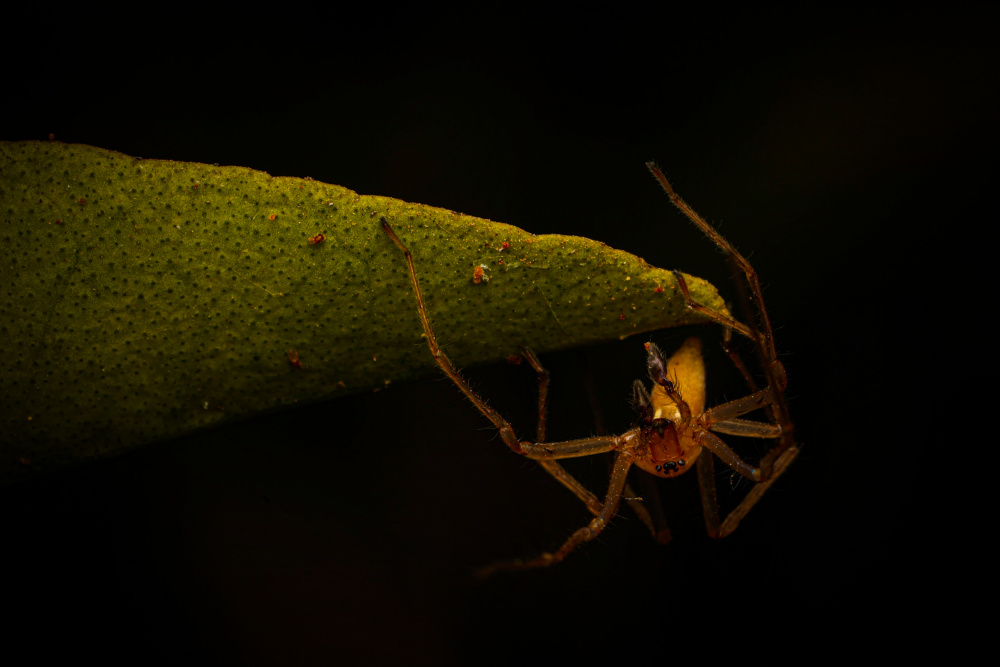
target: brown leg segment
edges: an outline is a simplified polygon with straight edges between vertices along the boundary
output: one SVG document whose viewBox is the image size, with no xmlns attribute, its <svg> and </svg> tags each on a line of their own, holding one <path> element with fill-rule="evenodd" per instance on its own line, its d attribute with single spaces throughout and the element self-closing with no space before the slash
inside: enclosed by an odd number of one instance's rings
<svg viewBox="0 0 1000 667">
<path fill-rule="evenodd" d="M 529 364 L 536 373 L 538 377 L 538 419 L 536 431 L 536 442 L 540 443 L 545 442 L 546 434 L 547 410 L 547 397 L 550 378 L 549 372 L 542 365 L 536 354 L 530 348 L 522 347 L 521 349 L 522 353 Z"/>
<path fill-rule="evenodd" d="M 748 368 L 745 364 L 740 356 L 732 346 L 732 329 L 726 326 L 724 330 L 722 348 L 730 358 L 741 374 L 752 392 L 758 392 L 758 385 L 750 373 Z"/>
<path fill-rule="evenodd" d="M 737 250 L 675 192 L 667 179 L 654 163 L 650 162 L 646 165 L 677 208 L 722 250 L 726 253 L 745 275 L 750 294 L 760 323 L 760 331 L 750 330 L 744 325 L 735 326 L 735 321 L 695 303 L 688 294 L 684 295 L 689 306 L 725 325 L 730 326 L 756 342 L 762 359 L 769 386 L 776 388 L 773 409 L 776 420 L 783 427 L 783 434 L 779 445 L 766 455 L 761 464 L 762 469 L 769 470 L 783 451 L 795 446 L 792 434 L 793 429 L 782 393 L 788 383 L 784 368 L 777 355 L 774 345 L 772 327 L 763 301 L 760 281 L 755 269 Z"/>
<path fill-rule="evenodd" d="M 432 355 L 439 366 L 479 410 L 485 416 L 497 427 L 504 442 L 512 451 L 521 454 L 525 453 L 510 424 L 498 413 L 486 404 L 461 376 L 444 352 L 438 346 L 435 335 L 428 318 L 411 254 L 383 216 L 381 220 L 383 228 L 389 237 L 404 254 L 426 339 Z M 538 461 L 544 469 L 579 498 L 593 514 L 597 515 L 601 512 L 602 504 L 598 498 L 570 475 L 555 460 L 542 460 Z M 535 371 L 539 374 L 539 405 L 538 442 L 544 442 L 545 433 L 548 374 L 534 353 L 530 349 L 524 348 L 523 352 Z"/>
<path fill-rule="evenodd" d="M 707 531 L 712 538 L 723 538 L 733 532 L 742 520 L 769 488 L 787 468 L 798 454 L 798 447 L 791 447 L 779 458 L 770 479 L 753 485 L 746 497 L 731 511 L 724 521 L 720 522 L 718 503 L 714 475 L 713 457 L 701 455 L 696 462 L 704 517 Z"/>
<path fill-rule="evenodd" d="M 545 553 L 537 558 L 525 561 L 519 560 L 497 563 L 476 571 L 477 577 L 486 577 L 500 571 L 514 571 L 548 566 L 561 562 L 571 551 L 584 542 L 591 540 L 598 536 L 614 516 L 621 498 L 628 472 L 633 460 L 633 452 L 625 451 L 618 454 L 606 497 L 600 513 L 584 527 L 579 529 L 554 553 Z"/>
<path fill-rule="evenodd" d="M 756 322 L 752 317 L 748 319 L 749 327 L 692 300 L 682 275 L 675 271 L 679 286 L 689 307 L 727 327 L 724 346 L 731 359 L 747 380 L 753 396 L 765 393 L 767 413 L 781 429 L 778 444 L 765 455 L 759 465 L 760 479 L 765 480 L 754 485 L 749 494 L 720 525 L 715 489 L 712 457 L 701 456 L 698 461 L 699 478 L 706 524 L 711 535 L 721 537 L 731 532 L 772 483 L 779 477 L 798 453 L 793 436 L 793 426 L 782 394 L 788 383 L 783 365 L 777 357 L 770 320 L 763 301 L 760 280 L 754 268 L 734 247 L 677 194 L 660 169 L 650 161 L 647 166 L 676 207 L 728 256 L 730 260 L 745 276 L 750 298 L 756 312 Z M 730 330 L 735 330 L 754 341 L 763 364 L 768 383 L 765 390 L 759 391 L 746 367 L 730 346 Z M 714 417 L 724 421 L 724 408 L 711 411 Z"/>
<path fill-rule="evenodd" d="M 663 512 L 658 490 L 651 476 L 641 475 L 639 480 L 642 487 L 641 494 L 637 493 L 628 482 L 625 486 L 623 496 L 631 509 L 650 532 L 654 540 L 661 544 L 667 544 L 672 538 Z M 589 355 L 581 351 L 580 358 L 585 368 L 585 389 L 594 419 L 594 429 L 599 436 L 606 433 L 603 417 L 594 386 L 592 369 Z M 609 476 L 613 471 L 614 459 L 608 458 Z M 592 513 L 597 514 L 591 507 Z"/>
<path fill-rule="evenodd" d="M 498 413 L 490 407 L 485 402 L 460 375 L 450 360 L 439 347 L 435 335 L 428 319 L 422 295 L 413 262 L 411 253 L 396 235 L 387 221 L 383 216 L 381 221 L 383 228 L 389 237 L 404 254 L 417 303 L 420 317 L 430 351 L 437 364 L 452 380 L 481 413 L 493 423 L 499 431 L 504 442 L 513 452 L 521 454 L 523 450 L 510 424 Z"/>
<path fill-rule="evenodd" d="M 572 476 L 556 461 L 543 459 L 538 462 L 549 474 L 570 491 L 585 504 L 590 512 L 596 516 L 600 513 L 602 506 L 601 501 Z M 538 376 L 539 382 L 538 421 L 536 436 L 536 443 L 544 443 L 546 435 L 547 409 L 547 397 L 549 382 L 549 373 L 542 365 L 536 354 L 530 348 L 524 347 L 522 353 Z"/>
</svg>

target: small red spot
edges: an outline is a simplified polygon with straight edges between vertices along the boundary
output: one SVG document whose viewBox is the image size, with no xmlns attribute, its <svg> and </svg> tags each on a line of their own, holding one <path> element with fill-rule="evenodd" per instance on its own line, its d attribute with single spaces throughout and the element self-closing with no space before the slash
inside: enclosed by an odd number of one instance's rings
<svg viewBox="0 0 1000 667">
<path fill-rule="evenodd" d="M 620 318 L 620 320 L 624 321 L 626 319 L 626 315 L 623 313 L 621 313 Z"/>
<path fill-rule="evenodd" d="M 276 214 L 271 214 L 268 219 L 272 221 L 276 219 Z"/>
<path fill-rule="evenodd" d="M 87 201 L 86 199 L 81 197 L 78 201 L 78 202 L 80 205 L 84 205 L 88 202 Z"/>
<path fill-rule="evenodd" d="M 509 249 L 510 247 L 509 243 L 506 241 L 504 241 L 501 246 L 501 251 Z"/>
<path fill-rule="evenodd" d="M 64 224 L 63 223 L 62 219 L 57 219 L 55 222 L 55 224 L 60 225 Z"/>
<path fill-rule="evenodd" d="M 309 237 L 308 242 L 311 245 L 318 245 L 327 239 L 322 233 L 320 233 L 312 237 Z"/>
<path fill-rule="evenodd" d="M 502 265 L 503 264 L 503 260 L 501 259 L 499 259 L 498 262 L 499 265 Z"/>
<path fill-rule="evenodd" d="M 303 369 L 299 356 L 298 352 L 294 349 L 290 348 L 287 354 L 289 360 L 293 368 L 298 369 Z"/>
<path fill-rule="evenodd" d="M 48 140 L 50 141 L 54 141 L 55 140 L 55 136 L 54 133 L 50 133 L 48 136 Z"/>
<path fill-rule="evenodd" d="M 651 343 L 647 342 L 645 343 L 644 344 L 644 349 L 648 352 L 650 348 L 650 344 Z"/>
<path fill-rule="evenodd" d="M 198 189 L 200 186 L 200 184 L 196 183 L 192 186 L 194 190 L 195 189 Z"/>
<path fill-rule="evenodd" d="M 475 267 L 473 273 L 472 280 L 474 284 L 481 284 L 484 280 L 487 281 L 490 279 L 485 275 L 484 270 L 487 267 L 480 265 Z"/>
<path fill-rule="evenodd" d="M 521 356 L 512 354 L 507 357 L 507 362 L 515 365 L 519 365 L 522 363 L 523 359 Z"/>
<path fill-rule="evenodd" d="M 653 293 L 661 293 L 665 290 L 664 289 L 662 286 L 657 286 L 653 291 L 655 292 Z"/>
</svg>

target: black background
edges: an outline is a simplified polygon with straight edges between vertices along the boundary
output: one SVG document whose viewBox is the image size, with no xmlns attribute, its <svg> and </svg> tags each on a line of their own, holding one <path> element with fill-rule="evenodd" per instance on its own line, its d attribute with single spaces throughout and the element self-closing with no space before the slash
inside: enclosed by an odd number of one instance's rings
<svg viewBox="0 0 1000 667">
<path fill-rule="evenodd" d="M 976 591 L 982 554 L 964 536 L 990 468 L 981 393 L 997 369 L 996 347 L 985 332 L 993 211 L 976 203 L 996 187 L 988 175 L 993 57 L 982 15 L 828 16 L 659 10 L 660 14 L 468 15 L 391 10 L 363 15 L 269 7 L 270 14 L 207 16 L 194 6 L 122 27 L 64 14 L 24 26 L 35 38 L 6 77 L 0 138 L 78 141 L 142 157 L 240 165 L 465 212 L 540 232 L 589 236 L 663 266 L 706 277 L 736 299 L 723 258 L 672 207 L 643 165 L 655 158 L 684 197 L 751 258 L 759 272 L 790 382 L 788 396 L 803 448 L 799 459 L 734 535 L 717 543 L 704 536 L 694 479 L 678 479 L 664 492 L 676 540 L 668 548 L 655 545 L 627 510 L 602 535 L 556 568 L 475 581 L 475 566 L 551 549 L 589 518 L 577 502 L 533 465 L 510 454 L 448 380 L 433 379 L 240 423 L 44 480 L 2 490 L 4 603 L 19 619 L 4 626 L 5 642 L 48 656 L 103 656 L 106 662 L 327 664 L 341 659 L 441 664 L 605 656 L 622 660 L 827 654 L 875 638 L 888 651 L 930 640 L 961 607 L 957 596 Z M 630 381 L 645 376 L 640 338 L 543 358 L 553 375 L 550 439 L 583 437 L 594 430 L 583 382 L 589 364 L 605 420 L 614 431 L 630 425 Z M 467 371 L 475 385 L 530 438 L 534 380 L 523 368 L 491 367 Z M 668 349 L 693 332 L 707 340 L 712 403 L 743 391 L 707 329 L 653 334 Z M 604 460 L 580 461 L 572 468 L 597 491 L 607 478 Z"/>
</svg>

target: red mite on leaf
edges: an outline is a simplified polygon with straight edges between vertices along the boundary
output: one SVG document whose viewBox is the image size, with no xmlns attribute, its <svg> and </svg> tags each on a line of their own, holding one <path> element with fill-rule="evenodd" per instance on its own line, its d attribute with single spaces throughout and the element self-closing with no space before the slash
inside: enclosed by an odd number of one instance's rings
<svg viewBox="0 0 1000 667">
<path fill-rule="evenodd" d="M 490 269 L 485 265 L 477 265 L 473 271 L 472 282 L 477 285 L 490 281 L 490 276 L 486 272 Z"/>
<path fill-rule="evenodd" d="M 325 241 L 326 237 L 321 233 L 307 239 L 310 245 L 317 245 Z"/>
<path fill-rule="evenodd" d="M 287 354 L 289 360 L 294 369 L 303 369 L 299 356 L 298 352 L 294 349 L 290 348 Z"/>
</svg>

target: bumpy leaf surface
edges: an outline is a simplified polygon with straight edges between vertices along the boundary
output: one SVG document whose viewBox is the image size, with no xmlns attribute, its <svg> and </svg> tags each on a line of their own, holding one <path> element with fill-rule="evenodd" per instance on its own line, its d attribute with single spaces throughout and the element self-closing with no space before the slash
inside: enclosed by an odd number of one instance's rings
<svg viewBox="0 0 1000 667">
<path fill-rule="evenodd" d="M 14 481 L 278 407 L 376 388 L 437 372 L 425 343 L 404 258 L 380 227 L 384 215 L 412 252 L 431 321 L 443 348 L 459 367 L 508 358 L 524 344 L 541 353 L 703 320 L 685 307 L 672 274 L 596 241 L 570 236 L 534 235 L 514 227 L 445 210 L 352 191 L 309 179 L 276 177 L 247 168 L 140 159 L 93 147 L 52 142 L 0 142 L 0 468 L 0 483 Z M 694 298 L 709 307 L 726 310 L 713 286 L 687 276 Z M 475 267 L 484 267 L 484 280 L 474 282 Z"/>
</svg>

